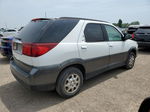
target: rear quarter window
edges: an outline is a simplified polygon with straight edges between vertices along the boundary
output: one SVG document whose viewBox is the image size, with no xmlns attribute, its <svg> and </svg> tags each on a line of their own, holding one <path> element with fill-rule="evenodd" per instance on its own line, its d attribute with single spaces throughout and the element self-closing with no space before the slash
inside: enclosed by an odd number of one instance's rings
<svg viewBox="0 0 150 112">
<path fill-rule="evenodd" d="M 104 41 L 103 32 L 100 24 L 92 23 L 90 23 L 86 25 L 84 32 L 86 42 L 97 42 Z"/>
</svg>

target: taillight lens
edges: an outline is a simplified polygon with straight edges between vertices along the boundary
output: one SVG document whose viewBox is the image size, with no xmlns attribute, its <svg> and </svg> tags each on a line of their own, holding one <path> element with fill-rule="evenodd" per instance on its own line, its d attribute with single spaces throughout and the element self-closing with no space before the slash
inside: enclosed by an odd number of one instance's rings
<svg viewBox="0 0 150 112">
<path fill-rule="evenodd" d="M 133 40 L 135 38 L 135 34 L 133 32 L 132 37 Z"/>
<path fill-rule="evenodd" d="M 32 56 L 32 44 L 26 43 L 24 43 L 22 49 L 22 54 L 29 56 Z"/>
<path fill-rule="evenodd" d="M 56 46 L 57 46 L 58 43 L 23 43 L 22 52 L 22 54 L 33 57 L 37 57 L 43 55 L 52 49 Z"/>
</svg>

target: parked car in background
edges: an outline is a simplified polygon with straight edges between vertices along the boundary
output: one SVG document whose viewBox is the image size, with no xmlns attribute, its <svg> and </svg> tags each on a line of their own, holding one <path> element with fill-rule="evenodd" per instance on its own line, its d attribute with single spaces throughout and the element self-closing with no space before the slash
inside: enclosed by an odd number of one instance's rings
<svg viewBox="0 0 150 112">
<path fill-rule="evenodd" d="M 81 18 L 74 18 L 64 17 L 62 18 L 53 19 L 41 18 L 33 19 L 13 40 L 13 57 L 10 63 L 11 71 L 15 78 L 23 85 L 29 88 L 39 90 L 52 90 L 56 89 L 59 95 L 63 97 L 68 98 L 73 96 L 77 94 L 80 90 L 83 84 L 83 80 L 86 80 L 99 74 L 105 71 L 115 68 L 123 66 L 127 69 L 133 68 L 135 60 L 137 53 L 137 43 L 129 39 L 131 37 L 125 37 L 120 30 L 110 23 L 98 20 L 89 19 Z"/>
<path fill-rule="evenodd" d="M 10 37 L 3 37 L 1 38 L 0 51 L 1 55 L 5 56 L 9 58 L 12 56 L 12 44 L 13 36 L 8 36 Z"/>
<path fill-rule="evenodd" d="M 16 34 L 17 30 L 13 29 L 8 29 L 4 31 L 2 35 L 3 35 L 3 37 L 11 36 L 12 35 Z"/>
<path fill-rule="evenodd" d="M 132 34 L 138 29 L 140 25 L 130 25 L 127 30 L 128 35 L 129 34 Z"/>
<path fill-rule="evenodd" d="M 16 35 L 17 31 L 12 29 L 10 29 L 3 32 L 3 37 L 1 37 L 0 46 L 0 53 L 4 56 L 8 57 L 9 59 L 12 55 L 12 44 L 13 36 Z"/>
<path fill-rule="evenodd" d="M 119 29 L 123 34 L 127 34 L 127 28 L 119 28 Z"/>
<path fill-rule="evenodd" d="M 1 41 L 1 37 L 3 37 L 2 33 L 1 35 L 0 33 L 0 43 Z"/>
<path fill-rule="evenodd" d="M 4 28 L 1 28 L 0 31 L 0 37 L 4 36 L 3 35 L 3 32 L 6 31 Z"/>
<path fill-rule="evenodd" d="M 1 37 L 3 37 L 3 32 L 6 30 L 2 28 L 0 30 L 0 43 L 1 41 Z"/>
<path fill-rule="evenodd" d="M 0 38 L 3 37 L 2 33 L 0 33 Z"/>
<path fill-rule="evenodd" d="M 133 40 L 137 41 L 139 47 L 150 47 L 150 26 L 142 26 L 138 28 L 137 31 L 135 31 L 132 35 Z"/>
<path fill-rule="evenodd" d="M 2 37 L 0 33 L 0 47 L 1 45 L 1 37 Z"/>
</svg>

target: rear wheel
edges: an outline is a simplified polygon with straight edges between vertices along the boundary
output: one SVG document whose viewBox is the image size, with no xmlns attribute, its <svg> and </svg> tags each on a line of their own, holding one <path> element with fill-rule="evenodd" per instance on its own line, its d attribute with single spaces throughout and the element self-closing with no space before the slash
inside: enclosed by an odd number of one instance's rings
<svg viewBox="0 0 150 112">
<path fill-rule="evenodd" d="M 138 112 L 150 112 L 150 97 L 149 97 L 145 99 L 144 100 L 141 104 Z"/>
<path fill-rule="evenodd" d="M 83 83 L 83 75 L 81 71 L 77 68 L 73 67 L 70 67 L 68 68 L 61 72 L 63 73 L 60 74 L 60 78 L 59 76 L 57 83 L 56 90 L 60 96 L 64 97 L 65 98 L 69 98 L 77 94 L 80 90 Z"/>
<path fill-rule="evenodd" d="M 136 56 L 134 52 L 130 52 L 128 56 L 127 62 L 126 63 L 126 67 L 125 65 L 126 69 L 132 69 L 134 65 Z"/>
<path fill-rule="evenodd" d="M 1 53 L 2 56 L 7 56 L 5 54 Z"/>
</svg>

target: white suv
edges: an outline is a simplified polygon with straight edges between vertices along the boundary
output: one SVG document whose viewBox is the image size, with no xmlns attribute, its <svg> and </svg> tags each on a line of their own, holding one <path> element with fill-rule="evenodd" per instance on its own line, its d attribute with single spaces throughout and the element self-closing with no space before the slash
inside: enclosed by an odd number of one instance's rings
<svg viewBox="0 0 150 112">
<path fill-rule="evenodd" d="M 49 19 L 41 18 L 33 19 L 15 38 L 13 42 L 13 58 L 11 61 L 11 69 L 12 73 L 17 80 L 22 84 L 32 89 L 45 90 L 55 90 L 63 97 L 68 98 L 76 95 L 79 91 L 84 81 L 105 71 L 115 68 L 123 66 L 130 70 L 134 65 L 135 60 L 137 53 L 137 43 L 131 40 L 130 40 L 128 36 L 124 36 L 116 27 L 111 24 L 107 22 L 96 20 L 80 18 L 74 18 L 65 17 L 61 18 Z"/>
</svg>

